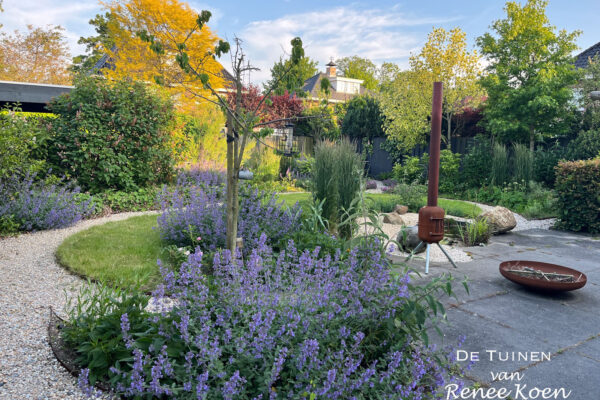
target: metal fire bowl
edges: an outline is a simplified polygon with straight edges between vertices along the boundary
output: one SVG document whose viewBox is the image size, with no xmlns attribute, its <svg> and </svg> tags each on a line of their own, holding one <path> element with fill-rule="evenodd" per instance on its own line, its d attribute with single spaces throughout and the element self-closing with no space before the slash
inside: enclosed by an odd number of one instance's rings
<svg viewBox="0 0 600 400">
<path fill-rule="evenodd" d="M 512 261 L 506 261 L 501 263 L 499 269 L 500 273 L 507 279 L 514 282 L 528 287 L 546 291 L 569 291 L 582 288 L 587 283 L 587 279 L 586 275 L 574 269 L 558 265 L 548 263 L 533 261 L 514 260 Z M 550 272 L 568 274 L 573 274 L 576 280 L 581 274 L 581 278 L 575 282 L 566 282 L 548 281 L 540 279 L 523 276 L 507 271 L 516 267 L 526 267 L 524 266 L 545 272 Z"/>
</svg>

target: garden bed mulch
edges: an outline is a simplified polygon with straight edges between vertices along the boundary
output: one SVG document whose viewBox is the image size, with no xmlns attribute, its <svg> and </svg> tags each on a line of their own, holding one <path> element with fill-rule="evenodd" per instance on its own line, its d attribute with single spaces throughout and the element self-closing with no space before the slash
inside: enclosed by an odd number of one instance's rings
<svg viewBox="0 0 600 400">
<path fill-rule="evenodd" d="M 53 353 L 60 364 L 70 373 L 77 378 L 81 371 L 81 367 L 76 363 L 77 353 L 65 343 L 61 336 L 60 331 L 66 322 L 55 313 L 51 306 L 50 311 L 48 327 L 48 340 Z M 111 387 L 107 382 L 97 381 L 94 387 L 106 392 L 111 392 Z"/>
</svg>

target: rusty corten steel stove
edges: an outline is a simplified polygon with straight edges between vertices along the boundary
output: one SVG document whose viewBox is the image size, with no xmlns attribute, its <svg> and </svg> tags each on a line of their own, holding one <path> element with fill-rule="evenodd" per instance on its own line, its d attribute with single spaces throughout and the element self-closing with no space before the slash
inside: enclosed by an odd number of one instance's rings
<svg viewBox="0 0 600 400">
<path fill-rule="evenodd" d="M 449 255 L 439 243 L 444 237 L 444 222 L 445 210 L 437 206 L 438 195 L 440 152 L 442 109 L 442 99 L 443 87 L 442 82 L 434 82 L 433 87 L 433 96 L 431 122 L 430 153 L 428 176 L 428 195 L 427 206 L 422 207 L 419 211 L 418 228 L 418 235 L 421 241 L 412 253 L 414 254 L 425 242 L 426 246 L 426 268 L 425 273 L 428 274 L 429 270 L 431 244 L 436 243 L 455 268 L 458 268 Z"/>
</svg>

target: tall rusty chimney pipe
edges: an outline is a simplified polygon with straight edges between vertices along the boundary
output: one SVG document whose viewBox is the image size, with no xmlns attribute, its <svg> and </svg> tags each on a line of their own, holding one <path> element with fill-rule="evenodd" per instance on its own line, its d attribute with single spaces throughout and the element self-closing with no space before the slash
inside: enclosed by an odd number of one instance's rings
<svg viewBox="0 0 600 400">
<path fill-rule="evenodd" d="M 443 86 L 442 82 L 434 82 L 433 87 L 433 96 L 431 120 L 430 155 L 428 175 L 428 193 L 427 206 L 437 206 L 438 197 L 439 175 L 440 154 L 441 134 L 442 112 L 442 96 Z"/>
<path fill-rule="evenodd" d="M 443 87 L 442 82 L 434 82 L 433 87 L 433 96 L 431 120 L 430 155 L 428 177 L 428 195 L 427 206 L 422 207 L 419 211 L 418 234 L 421 242 L 413 252 L 415 252 L 426 242 L 426 260 L 425 273 L 429 273 L 430 251 L 431 244 L 435 243 L 446 256 L 456 269 L 456 265 L 449 255 L 439 243 L 444 238 L 444 223 L 445 211 L 441 208 L 437 206 L 438 194 L 440 154 L 442 111 L 442 97 Z"/>
<path fill-rule="evenodd" d="M 444 219 L 445 213 L 443 209 L 437 206 L 438 194 L 440 151 L 441 133 L 442 99 L 442 82 L 435 82 L 433 86 L 433 96 L 431 122 L 430 153 L 428 183 L 428 195 L 427 206 L 423 207 L 419 210 L 418 235 L 422 241 L 429 244 L 438 242 L 444 238 Z"/>
</svg>

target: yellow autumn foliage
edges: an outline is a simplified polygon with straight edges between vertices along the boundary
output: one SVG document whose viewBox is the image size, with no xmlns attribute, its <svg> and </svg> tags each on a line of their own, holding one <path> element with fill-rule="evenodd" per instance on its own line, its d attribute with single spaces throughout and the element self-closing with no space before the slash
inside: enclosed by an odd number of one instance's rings
<svg viewBox="0 0 600 400">
<path fill-rule="evenodd" d="M 126 77 L 149 82 L 160 81 L 175 97 L 178 109 L 186 111 L 205 106 L 207 102 L 199 102 L 189 94 L 188 89 L 193 92 L 207 94 L 199 80 L 184 72 L 175 61 L 178 43 L 185 43 L 191 66 L 198 71 L 209 74 L 211 85 L 216 88 L 224 87 L 223 69 L 219 62 L 206 54 L 218 44 L 219 37 L 206 26 L 188 36 L 196 25 L 197 13 L 187 3 L 176 0 L 117 0 L 103 5 L 116 17 L 108 23 L 109 35 L 113 38 L 115 45 L 111 48 L 100 47 L 102 51 L 109 55 L 111 67 L 102 72 L 109 78 L 121 79 Z M 164 52 L 157 54 L 137 34 L 144 31 L 163 45 Z"/>
</svg>

